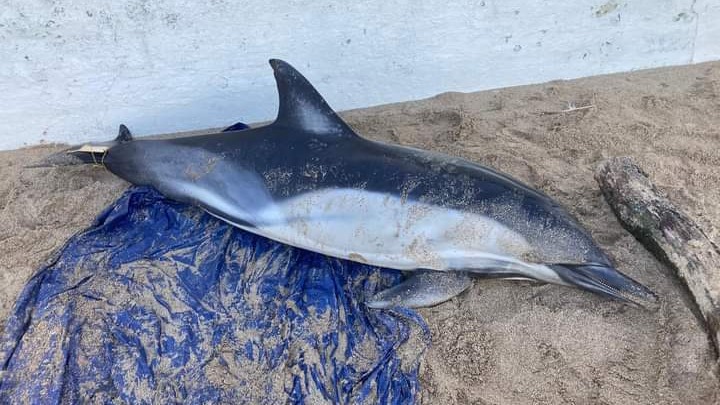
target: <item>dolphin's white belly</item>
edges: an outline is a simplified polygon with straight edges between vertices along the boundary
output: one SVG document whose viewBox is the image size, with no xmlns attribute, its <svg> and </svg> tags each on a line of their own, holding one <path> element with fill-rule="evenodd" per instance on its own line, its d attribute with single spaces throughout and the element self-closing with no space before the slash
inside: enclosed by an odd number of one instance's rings
<svg viewBox="0 0 720 405">
<path fill-rule="evenodd" d="M 287 244 L 333 256 L 385 267 L 405 270 L 420 269 L 446 270 L 457 269 L 479 269 L 525 262 L 532 249 L 522 236 L 500 223 L 486 216 L 438 207 L 389 195 L 349 189 L 335 189 L 309 192 L 267 207 L 256 213 L 260 226 L 248 230 Z"/>
</svg>

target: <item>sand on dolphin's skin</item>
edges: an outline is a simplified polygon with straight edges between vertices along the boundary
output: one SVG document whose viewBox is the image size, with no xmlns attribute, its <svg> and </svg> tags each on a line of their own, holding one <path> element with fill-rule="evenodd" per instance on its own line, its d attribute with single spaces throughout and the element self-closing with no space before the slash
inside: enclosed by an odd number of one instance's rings
<svg viewBox="0 0 720 405">
<path fill-rule="evenodd" d="M 662 298 L 660 308 L 653 313 L 575 289 L 525 282 L 481 281 L 463 295 L 447 303 L 420 311 L 431 327 L 433 343 L 421 364 L 422 401 L 426 403 L 494 404 L 577 403 L 626 404 L 706 404 L 720 401 L 720 387 L 715 354 L 687 292 L 675 277 L 622 228 L 603 199 L 593 178 L 593 170 L 604 157 L 630 154 L 660 188 L 704 226 L 710 238 L 720 243 L 720 63 L 707 63 L 466 94 L 448 93 L 424 100 L 351 111 L 342 114 L 358 132 L 370 138 L 449 153 L 504 171 L 552 196 L 572 212 L 616 262 L 620 270 L 649 286 Z M 102 208 L 118 197 L 127 185 L 100 167 L 25 169 L 21 166 L 60 148 L 54 145 L 0 153 L 0 317 L 4 320 L 25 281 L 70 235 L 88 225 Z"/>
</svg>

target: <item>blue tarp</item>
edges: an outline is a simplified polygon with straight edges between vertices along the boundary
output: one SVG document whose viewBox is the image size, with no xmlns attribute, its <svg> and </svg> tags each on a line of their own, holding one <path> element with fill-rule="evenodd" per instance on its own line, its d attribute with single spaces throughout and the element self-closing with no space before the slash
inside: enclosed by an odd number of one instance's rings
<svg viewBox="0 0 720 405">
<path fill-rule="evenodd" d="M 144 403 L 406 403 L 413 402 L 419 389 L 418 361 L 428 342 L 428 331 L 420 316 L 409 310 L 380 311 L 367 309 L 362 302 L 376 291 L 399 281 L 400 273 L 335 259 L 280 244 L 230 226 L 193 207 L 168 200 L 150 188 L 132 188 L 102 214 L 89 229 L 72 237 L 49 265 L 39 270 L 25 286 L 7 323 L 0 344 L 0 403 L 107 403 L 111 402 Z"/>
</svg>

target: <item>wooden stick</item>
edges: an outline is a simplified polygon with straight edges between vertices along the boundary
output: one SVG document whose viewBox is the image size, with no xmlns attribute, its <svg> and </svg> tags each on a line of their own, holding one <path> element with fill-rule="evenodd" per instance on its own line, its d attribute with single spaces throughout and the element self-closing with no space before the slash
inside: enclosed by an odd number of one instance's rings
<svg viewBox="0 0 720 405">
<path fill-rule="evenodd" d="M 720 249 L 689 216 L 669 201 L 652 183 L 644 172 L 626 156 L 605 161 L 597 169 L 595 177 L 606 199 L 624 227 L 660 260 L 668 264 L 688 287 L 706 323 L 717 352 L 720 353 Z"/>
<path fill-rule="evenodd" d="M 572 112 L 585 110 L 593 108 L 595 108 L 595 105 L 587 105 L 579 107 L 575 107 L 572 103 L 566 109 L 558 111 L 546 111 L 540 112 L 540 115 L 549 115 L 562 114 Z"/>
</svg>

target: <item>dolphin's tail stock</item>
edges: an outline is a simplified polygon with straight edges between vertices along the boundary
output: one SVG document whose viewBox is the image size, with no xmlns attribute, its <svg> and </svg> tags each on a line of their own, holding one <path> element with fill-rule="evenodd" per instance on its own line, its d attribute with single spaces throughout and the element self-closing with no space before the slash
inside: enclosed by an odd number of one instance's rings
<svg viewBox="0 0 720 405">
<path fill-rule="evenodd" d="M 650 309 L 657 308 L 657 297 L 653 292 L 643 285 L 618 271 L 610 265 L 598 263 L 584 263 L 580 264 L 554 264 L 549 266 L 562 280 L 568 284 Z"/>
<path fill-rule="evenodd" d="M 121 124 L 117 136 L 113 141 L 96 143 L 90 143 L 71 147 L 62 151 L 52 154 L 35 163 L 25 166 L 29 168 L 66 166 L 88 164 L 102 165 L 108 149 L 115 144 L 132 141 L 132 135 L 126 126 Z"/>
</svg>

